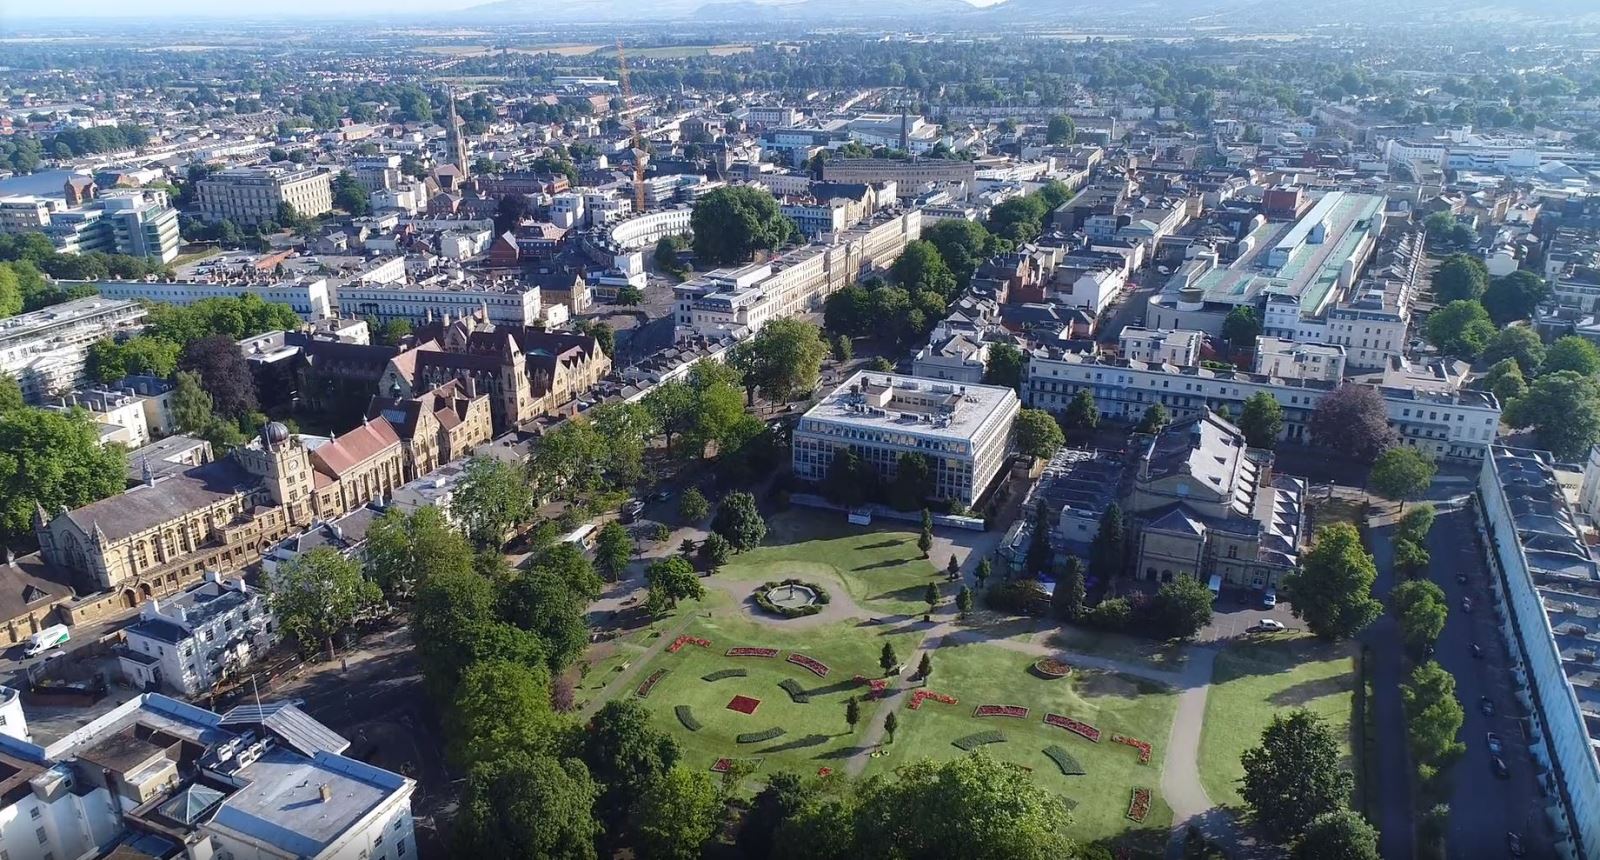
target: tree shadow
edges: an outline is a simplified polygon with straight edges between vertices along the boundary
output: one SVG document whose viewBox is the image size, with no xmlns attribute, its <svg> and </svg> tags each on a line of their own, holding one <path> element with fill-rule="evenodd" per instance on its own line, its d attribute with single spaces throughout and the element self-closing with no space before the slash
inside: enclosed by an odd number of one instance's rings
<svg viewBox="0 0 1600 860">
<path fill-rule="evenodd" d="M 896 590 L 879 593 L 868 598 L 870 600 L 887 600 L 918 601 L 922 599 L 928 587 L 924 584 L 904 587 Z"/>
<path fill-rule="evenodd" d="M 1267 700 L 1278 707 L 1288 707 L 1304 705 L 1314 700 L 1350 691 L 1355 686 L 1355 678 L 1351 676 L 1335 676 L 1306 680 L 1274 693 Z"/>
<path fill-rule="evenodd" d="M 901 559 L 887 559 L 869 564 L 855 567 L 853 570 L 858 572 L 902 566 L 910 562 L 910 559 L 899 558 Z"/>
<path fill-rule="evenodd" d="M 811 697 L 830 695 L 858 688 L 860 685 L 852 679 L 848 681 L 843 681 L 817 688 L 804 690 L 804 695 Z"/>
<path fill-rule="evenodd" d="M 757 750 L 761 754 L 772 754 L 813 747 L 825 743 L 830 739 L 828 735 L 814 733 L 794 739 L 785 743 Z"/>
<path fill-rule="evenodd" d="M 859 548 L 863 550 L 884 549 L 905 545 L 909 540 L 903 539 L 889 539 L 875 543 L 864 545 Z"/>
<path fill-rule="evenodd" d="M 872 748 L 864 745 L 855 745 L 817 754 L 813 759 L 818 760 L 846 760 L 858 754 L 870 751 Z"/>
</svg>

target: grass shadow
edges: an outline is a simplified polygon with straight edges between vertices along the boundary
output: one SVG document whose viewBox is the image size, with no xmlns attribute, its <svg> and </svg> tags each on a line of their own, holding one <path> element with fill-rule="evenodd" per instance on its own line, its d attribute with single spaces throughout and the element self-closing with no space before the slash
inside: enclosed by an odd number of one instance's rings
<svg viewBox="0 0 1600 860">
<path fill-rule="evenodd" d="M 1292 707 L 1306 704 L 1313 700 L 1342 693 L 1353 689 L 1355 682 L 1354 677 L 1336 676 L 1304 681 L 1277 692 L 1268 697 L 1268 701 L 1279 707 Z"/>
<path fill-rule="evenodd" d="M 827 735 L 819 734 L 810 734 L 781 744 L 761 749 L 756 752 L 764 755 L 780 753 L 817 746 L 827 742 L 831 738 Z"/>
<path fill-rule="evenodd" d="M 858 572 L 879 569 L 902 566 L 910 562 L 910 559 L 886 559 L 881 561 L 855 567 L 853 570 Z"/>
</svg>

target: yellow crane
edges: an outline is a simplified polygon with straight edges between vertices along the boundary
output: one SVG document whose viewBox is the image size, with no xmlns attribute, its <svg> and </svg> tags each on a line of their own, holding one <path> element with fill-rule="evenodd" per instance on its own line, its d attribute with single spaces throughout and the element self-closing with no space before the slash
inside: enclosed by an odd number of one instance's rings
<svg viewBox="0 0 1600 860">
<path fill-rule="evenodd" d="M 632 124 L 632 139 L 634 203 L 636 212 L 643 212 L 645 208 L 644 178 L 648 154 L 644 148 L 639 129 L 639 123 L 636 119 Z M 622 107 L 618 112 L 619 125 L 623 122 L 625 113 L 631 106 L 631 89 L 623 45 L 620 39 L 616 42 L 619 64 L 619 83 L 622 101 Z"/>
</svg>

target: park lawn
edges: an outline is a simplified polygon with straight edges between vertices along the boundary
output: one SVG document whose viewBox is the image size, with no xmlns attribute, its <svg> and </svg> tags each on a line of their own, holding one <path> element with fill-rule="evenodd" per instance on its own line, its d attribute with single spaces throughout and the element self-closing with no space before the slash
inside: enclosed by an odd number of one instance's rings
<svg viewBox="0 0 1600 860">
<path fill-rule="evenodd" d="M 1337 732 L 1345 750 L 1347 768 L 1355 772 L 1350 742 L 1351 720 L 1357 676 L 1350 646 L 1329 645 L 1302 634 L 1238 642 L 1223 649 L 1216 659 L 1203 726 L 1200 756 L 1201 782 L 1215 805 L 1236 806 L 1243 804 L 1238 781 L 1243 776 L 1242 753 L 1259 744 L 1261 735 L 1275 714 L 1301 705 L 1324 717 Z"/>
<path fill-rule="evenodd" d="M 815 579 L 826 588 L 841 586 L 862 608 L 887 614 L 920 615 L 928 610 L 923 598 L 927 583 L 937 581 L 947 593 L 951 590 L 938 569 L 917 550 L 917 533 L 897 530 L 865 530 L 809 512 L 787 515 L 780 520 L 776 539 L 770 533 L 768 544 L 738 555 L 716 573 L 717 577 L 757 583 L 794 577 Z M 792 534 L 794 541 L 778 543 Z"/>
<path fill-rule="evenodd" d="M 622 641 L 615 641 L 598 647 L 592 647 L 581 662 L 588 667 L 575 686 L 574 707 L 581 708 L 597 695 L 625 666 L 631 663 L 644 653 L 645 648 Z"/>
<path fill-rule="evenodd" d="M 676 655 L 663 650 L 635 675 L 640 684 L 659 668 L 669 669 L 645 699 L 636 698 L 637 683 L 618 694 L 641 702 L 651 714 L 652 724 L 675 738 L 683 751 L 683 762 L 692 769 L 709 769 L 718 758 L 760 759 L 759 776 L 785 769 L 810 776 L 823 766 L 841 770 L 859 742 L 873 709 L 870 703 L 863 703 L 863 719 L 854 733 L 847 732 L 844 701 L 865 691 L 852 676 L 880 677 L 879 657 L 884 641 L 891 642 L 902 659 L 913 652 L 923 633 L 919 630 L 859 627 L 852 623 L 788 631 L 742 618 L 735 608 L 694 618 L 682 634 L 711 640 L 709 648 L 686 644 Z M 825 679 L 785 659 L 795 650 L 824 663 L 831 670 Z M 726 649 L 740 646 L 782 649 L 776 658 L 725 657 Z M 737 744 L 737 734 L 782 727 L 786 734 L 763 743 Z M 809 703 L 796 704 L 778 684 L 792 677 L 812 696 Z M 741 714 L 726 707 L 736 694 L 761 700 L 754 714 Z M 702 729 L 691 732 L 680 723 L 674 710 L 677 705 L 688 705 Z M 746 668 L 749 676 L 706 682 L 702 676 L 725 668 Z"/>
<path fill-rule="evenodd" d="M 1183 643 L 1155 640 L 1150 638 L 1063 625 L 1043 636 L 1041 641 L 1053 648 L 1132 663 L 1141 663 L 1153 669 L 1169 672 L 1180 672 L 1188 659 Z"/>
<path fill-rule="evenodd" d="M 1004 733 L 1007 741 L 979 747 L 995 758 L 1031 768 L 1034 782 L 1075 801 L 1069 835 L 1082 842 L 1115 839 L 1137 830 L 1133 843 L 1158 850 L 1165 842 L 1172 812 L 1159 794 L 1164 750 L 1176 706 L 1176 694 L 1160 685 L 1115 674 L 1086 670 L 1058 680 L 1045 680 L 1029 671 L 1035 658 L 1000 646 L 975 643 L 943 646 L 934 651 L 929 690 L 958 697 L 956 706 L 926 700 L 918 710 L 901 708 L 895 742 L 885 747 L 889 754 L 872 762 L 867 773 L 886 773 L 900 765 L 925 757 L 941 761 L 965 755 L 952 741 L 990 729 Z M 1099 744 L 1042 722 L 1046 713 L 1059 713 L 1088 723 L 1103 731 Z M 1064 776 L 1043 750 L 1052 745 L 1063 747 L 1086 769 L 1085 776 Z M 1143 824 L 1125 818 L 1134 787 L 1152 789 L 1152 809 Z M 973 717 L 974 707 L 981 704 L 1018 705 L 1030 708 L 1027 718 Z M 1110 741 L 1114 732 L 1152 743 L 1152 763 L 1141 766 L 1136 749 Z M 913 682 L 904 695 L 921 685 Z"/>
</svg>

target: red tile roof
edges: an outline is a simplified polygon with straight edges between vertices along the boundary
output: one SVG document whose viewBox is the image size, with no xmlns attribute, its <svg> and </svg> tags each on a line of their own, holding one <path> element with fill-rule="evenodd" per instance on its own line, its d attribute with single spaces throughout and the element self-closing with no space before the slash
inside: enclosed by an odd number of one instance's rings
<svg viewBox="0 0 1600 860">
<path fill-rule="evenodd" d="M 323 472 L 336 479 L 355 467 L 362 464 L 393 446 L 400 445 L 400 438 L 388 421 L 381 417 L 375 418 L 315 449 L 311 455 L 318 471 Z"/>
</svg>

